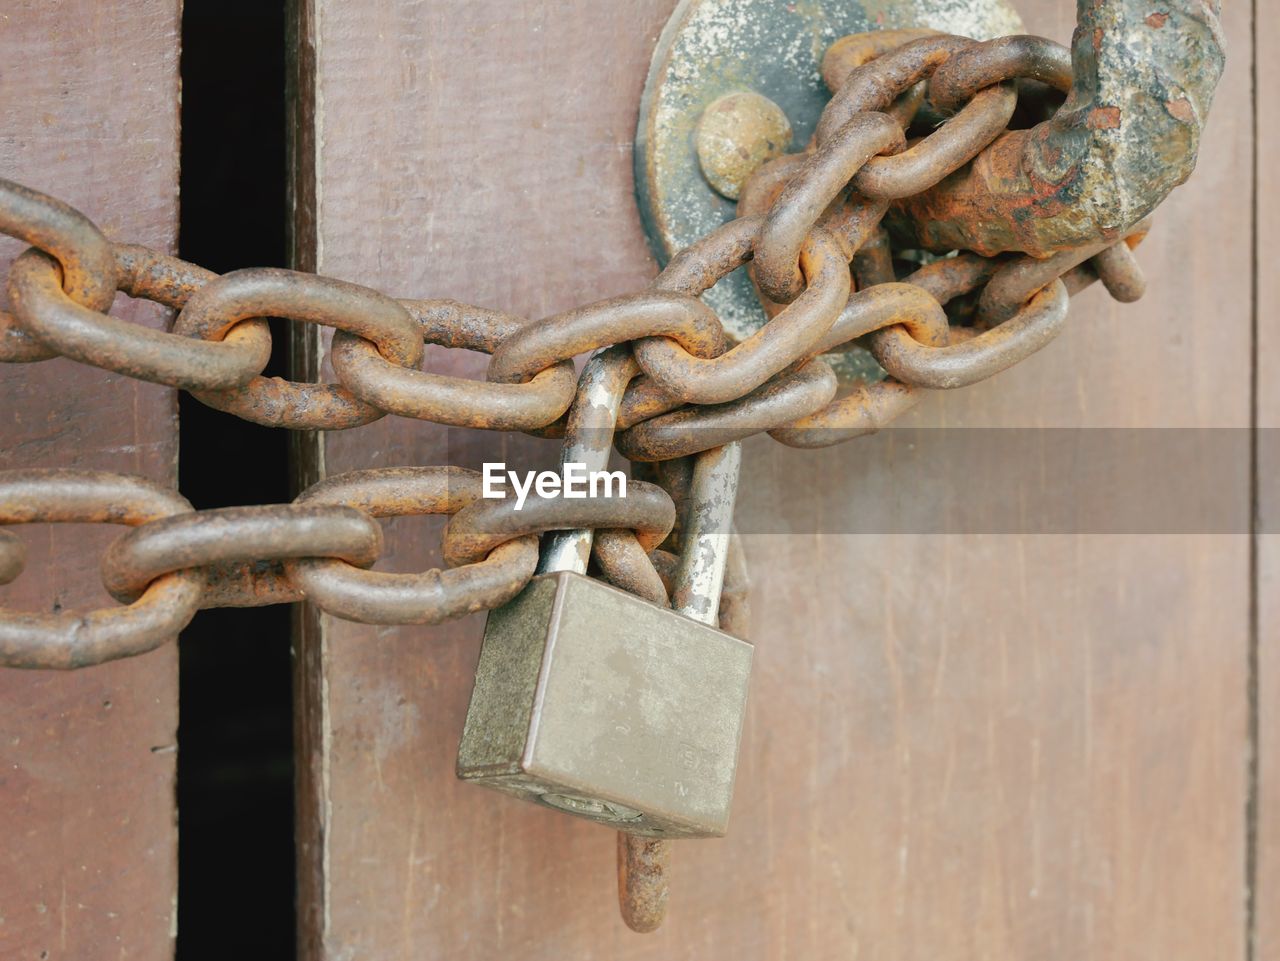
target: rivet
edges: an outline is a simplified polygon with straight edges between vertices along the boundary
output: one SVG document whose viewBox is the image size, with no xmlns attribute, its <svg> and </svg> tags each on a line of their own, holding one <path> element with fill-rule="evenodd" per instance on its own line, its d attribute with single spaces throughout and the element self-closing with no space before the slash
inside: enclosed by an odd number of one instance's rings
<svg viewBox="0 0 1280 961">
<path fill-rule="evenodd" d="M 743 185 L 751 174 L 766 162 L 785 153 L 792 141 L 792 128 L 783 110 L 769 98 L 755 92 L 743 91 L 724 95 L 713 102 L 701 116 L 695 134 L 695 143 L 702 172 L 713 188 L 724 197 L 736 200 Z"/>
</svg>

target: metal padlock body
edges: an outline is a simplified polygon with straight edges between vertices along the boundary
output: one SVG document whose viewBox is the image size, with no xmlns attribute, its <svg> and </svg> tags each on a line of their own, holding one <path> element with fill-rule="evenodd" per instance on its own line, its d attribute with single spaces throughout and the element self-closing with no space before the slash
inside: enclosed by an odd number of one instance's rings
<svg viewBox="0 0 1280 961">
<path fill-rule="evenodd" d="M 563 571 L 536 577 L 517 598 L 489 615 L 458 759 L 458 777 L 638 835 L 668 838 L 718 837 L 726 834 L 753 652 L 751 644 L 585 576 Z"/>
</svg>

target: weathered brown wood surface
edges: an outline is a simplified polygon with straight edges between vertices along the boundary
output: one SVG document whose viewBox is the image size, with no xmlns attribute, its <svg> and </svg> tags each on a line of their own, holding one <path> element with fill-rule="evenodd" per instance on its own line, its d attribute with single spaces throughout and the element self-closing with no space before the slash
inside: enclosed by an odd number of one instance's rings
<svg viewBox="0 0 1280 961">
<path fill-rule="evenodd" d="M 176 905 L 175 744 L 177 721 L 177 657 L 172 644 L 144 657 L 72 673 L 0 670 L 0 957 L 18 959 L 163 959 L 171 957 Z M 173 248 L 177 223 L 179 2 L 14 0 L 0 13 L 0 175 L 49 192 L 85 211 L 110 237 Z M 174 392 L 60 360 L 33 365 L 0 365 L 0 468 L 70 466 L 136 473 L 176 483 L 177 430 Z M 84 608 L 113 603 L 99 585 L 99 551 L 120 530 L 103 527 L 32 527 L 15 529 L 30 547 L 27 572 L 0 593 L 0 604 L 27 609 Z M 160 326 L 164 313 L 119 297 L 117 313 L 140 323 Z M 0 241 L 0 272 L 21 248 L 15 241 Z"/>
<path fill-rule="evenodd" d="M 1257 136 L 1256 260 L 1255 316 L 1257 327 L 1256 369 L 1258 443 L 1257 640 L 1256 732 L 1258 741 L 1258 792 L 1255 802 L 1257 829 L 1255 848 L 1256 870 L 1252 906 L 1257 926 L 1255 961 L 1280 961 L 1280 278 L 1272 265 L 1280 243 L 1280 189 L 1272 172 L 1280 143 L 1280 107 L 1272 93 L 1280 82 L 1280 39 L 1270 18 L 1258 17 L 1255 37 Z"/>
<path fill-rule="evenodd" d="M 1169 535 L 1092 533 L 990 535 L 1006 518 L 973 513 L 953 535 L 942 520 L 913 533 L 849 535 L 839 518 L 877 518 L 898 498 L 926 498 L 964 478 L 924 476 L 928 438 L 909 448 L 890 433 L 834 451 L 802 454 L 762 441 L 748 446 L 744 508 L 804 482 L 804 503 L 766 506 L 791 532 L 750 536 L 758 667 L 730 838 L 679 846 L 670 921 L 656 936 L 631 935 L 615 917 L 612 833 L 454 782 L 452 771 L 483 620 L 430 629 L 371 629 L 325 618 L 309 625 L 299 659 L 303 939 L 305 958 L 808 958 L 1173 959 L 1244 958 L 1246 938 L 1250 548 L 1245 526 Z M 618 4 L 306 0 L 301 92 L 313 127 L 300 152 L 299 262 L 402 295 L 448 296 L 535 316 L 637 287 L 653 274 L 632 201 L 630 146 L 648 56 L 673 0 Z M 1250 265 L 1250 11 L 1234 3 L 1224 12 L 1232 55 L 1196 178 L 1170 200 L 1141 256 L 1154 283 L 1141 305 L 1116 308 L 1096 289 L 1079 298 L 1069 332 L 1022 367 L 981 386 L 929 401 L 908 423 L 918 426 L 1246 428 L 1250 420 L 1251 302 L 1241 285 Z M 316 438 L 311 457 L 332 473 L 357 467 L 526 458 L 532 444 L 388 418 L 374 427 Z M 394 569 L 436 564 L 434 527 L 401 521 L 388 530 Z M 1067 40 L 1074 4 L 1027 0 L 1019 5 L 1030 30 Z M 1232 518 L 1248 518 L 1248 464 L 1216 474 Z M 1009 492 L 1032 519 L 1056 478 Z M 483 359 L 436 353 L 436 369 L 479 373 Z"/>
</svg>

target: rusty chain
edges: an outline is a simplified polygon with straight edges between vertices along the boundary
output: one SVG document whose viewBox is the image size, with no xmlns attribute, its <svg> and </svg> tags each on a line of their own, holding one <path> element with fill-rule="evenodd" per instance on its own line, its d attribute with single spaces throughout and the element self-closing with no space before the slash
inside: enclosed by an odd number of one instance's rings
<svg viewBox="0 0 1280 961">
<path fill-rule="evenodd" d="M 790 447 L 823 447 L 875 431 L 916 404 L 924 392 L 973 384 L 1015 364 L 1053 340 L 1065 324 L 1069 295 L 1098 280 L 1121 302 L 1140 297 L 1145 283 L 1131 252 L 1149 228 L 1148 220 L 1061 248 L 985 256 L 989 224 L 972 219 L 969 242 L 950 241 L 924 254 L 897 239 L 924 194 L 1025 131 L 1008 127 L 1023 97 L 1043 113 L 1044 89 L 1070 89 L 1070 52 L 1040 37 L 1010 37 L 984 42 L 924 31 L 894 31 L 846 37 L 827 52 L 822 75 L 834 94 L 807 149 L 760 167 L 742 189 L 738 217 L 677 254 L 646 291 L 587 305 L 536 321 L 449 300 L 400 300 L 346 281 L 274 268 L 241 269 L 221 276 L 152 249 L 109 241 L 86 216 L 43 193 L 0 179 L 0 231 L 32 246 L 13 261 L 7 284 L 10 313 L 0 312 L 0 362 L 36 363 L 58 356 L 190 392 L 202 402 L 256 423 L 302 430 L 347 430 L 392 414 L 454 426 L 558 435 L 576 389 L 575 356 L 612 345 L 630 344 L 640 373 L 628 386 L 618 419 L 617 449 L 645 469 L 764 431 Z M 0 612 L 0 665 L 67 669 L 142 653 L 174 636 L 200 608 L 309 600 L 335 616 L 371 623 L 426 624 L 501 605 L 533 576 L 542 531 L 587 527 L 604 529 L 593 550 L 603 571 L 617 583 L 663 603 L 661 544 L 676 520 L 672 498 L 662 487 L 635 480 L 627 498 L 572 501 L 532 496 L 519 514 L 509 501 L 481 499 L 478 474 L 449 466 L 364 470 L 327 479 L 286 505 L 195 512 L 181 495 L 143 479 L 89 471 L 27 470 L 0 472 L 0 523 L 99 522 L 130 526 L 103 555 L 102 582 L 123 606 L 84 614 Z M 333 384 L 298 383 L 262 377 L 272 346 L 266 316 L 332 327 Z M 373 572 L 383 542 L 377 518 L 450 514 L 440 545 L 446 568 L 411 574 Z M 758 332 L 734 344 L 700 295 L 745 264 L 770 318 Z M 491 354 L 484 382 L 422 371 L 425 343 Z M 823 356 L 858 343 L 871 352 L 888 376 L 841 387 Z M 171 333 L 132 325 L 108 313 L 117 291 L 176 310 Z M 0 585 L 23 569 L 22 541 L 0 529 Z M 740 591 L 728 591 L 725 618 L 745 609 Z"/>
</svg>

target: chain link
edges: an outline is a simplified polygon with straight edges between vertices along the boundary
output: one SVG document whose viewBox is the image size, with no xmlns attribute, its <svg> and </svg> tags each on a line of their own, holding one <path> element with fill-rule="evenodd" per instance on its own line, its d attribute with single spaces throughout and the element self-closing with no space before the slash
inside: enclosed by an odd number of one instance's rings
<svg viewBox="0 0 1280 961">
<path fill-rule="evenodd" d="M 37 614 L 0 609 L 0 662 L 7 666 L 31 668 L 75 668 L 147 652 L 173 638 L 188 623 L 200 605 L 205 579 L 204 571 L 195 568 L 162 575 L 149 584 L 138 599 L 126 606 L 83 614 L 62 611 Z M 180 494 L 143 478 L 92 471 L 30 469 L 0 472 L 0 524 L 53 523 L 106 523 L 136 526 L 173 516 L 192 516 L 192 507 Z M 0 567 L 14 577 L 21 573 L 24 557 L 12 547 L 16 539 L 0 541 Z"/>
<path fill-rule="evenodd" d="M 533 321 L 451 300 L 397 300 L 358 284 L 288 270 L 252 268 L 220 276 L 149 248 L 110 242 L 82 213 L 28 188 L 0 179 L 0 231 L 31 245 L 11 265 L 7 285 L 10 313 L 0 312 L 0 361 L 29 364 L 57 356 L 192 392 L 201 402 L 257 423 L 303 430 L 347 430 L 391 414 L 454 426 L 558 436 L 575 393 L 575 356 L 614 344 L 630 344 L 640 373 L 626 387 L 615 446 L 642 469 L 762 432 L 791 447 L 822 447 L 875 431 L 914 406 L 926 390 L 959 387 L 990 377 L 1046 345 L 1064 326 L 1069 295 L 1100 279 L 1118 301 L 1135 300 L 1146 286 L 1131 250 L 1150 228 L 1146 220 L 1112 240 L 1041 257 L 950 252 L 900 276 L 911 253 L 892 244 L 900 206 L 974 160 L 1007 131 L 1028 79 L 1061 91 L 1071 88 L 1070 52 L 1040 37 L 1011 37 L 982 43 L 927 31 L 890 31 L 844 38 L 827 52 L 822 75 L 834 93 L 806 150 L 765 164 L 742 187 L 738 216 L 676 255 L 648 289 Z M 576 501 L 530 496 L 518 513 L 511 501 L 482 499 L 478 474 L 451 466 L 357 471 L 323 481 L 286 505 L 195 512 L 181 496 L 145 480 L 92 471 L 0 471 L 0 523 L 99 522 L 130 525 L 102 558 L 103 584 L 125 606 L 82 614 L 27 614 L 0 609 L 0 664 L 68 668 L 143 653 L 175 635 L 200 608 L 310 600 L 335 616 L 371 623 L 432 623 L 503 604 L 533 576 L 542 531 L 598 528 L 593 552 L 607 578 L 658 603 L 668 603 L 661 544 L 677 519 L 670 494 L 638 479 L 623 498 Z M 297 383 L 261 376 L 272 348 L 268 317 L 332 327 L 334 384 Z M 440 547 L 447 568 L 407 574 L 372 571 L 383 542 L 377 518 L 450 514 Z M 740 343 L 729 343 L 715 313 L 698 297 L 744 264 L 760 291 L 769 322 Z M 491 354 L 483 382 L 422 371 L 425 343 Z M 822 355 L 858 344 L 868 348 L 889 377 L 840 387 Z M 116 290 L 178 311 L 172 332 L 149 330 L 108 315 Z M 21 540 L 0 529 L 0 585 L 18 577 L 25 561 Z M 737 570 L 723 616 L 745 610 L 745 573 Z"/>
</svg>

